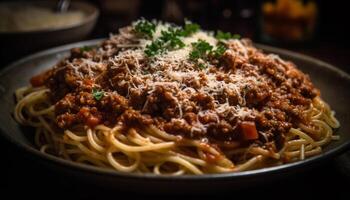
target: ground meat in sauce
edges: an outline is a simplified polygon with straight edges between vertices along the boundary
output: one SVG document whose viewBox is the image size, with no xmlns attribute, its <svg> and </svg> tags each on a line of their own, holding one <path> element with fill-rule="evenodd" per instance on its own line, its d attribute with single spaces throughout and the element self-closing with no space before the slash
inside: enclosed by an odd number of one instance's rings
<svg viewBox="0 0 350 200">
<path fill-rule="evenodd" d="M 83 123 L 92 127 L 102 123 L 108 126 L 119 124 L 134 126 L 147 125 L 152 124 L 163 130 L 176 135 L 182 135 L 189 138 L 205 138 L 222 141 L 231 141 L 240 140 L 238 125 L 243 121 L 250 121 L 254 122 L 259 133 L 259 141 L 265 143 L 276 141 L 276 146 L 282 146 L 284 135 L 290 128 L 307 119 L 303 113 L 309 106 L 313 98 L 320 94 L 312 84 L 309 77 L 298 70 L 292 63 L 283 61 L 279 58 L 265 54 L 254 48 L 248 40 L 236 40 L 227 42 L 228 49 L 219 62 L 204 73 L 197 67 L 189 65 L 177 71 L 188 75 L 175 79 L 171 79 L 166 72 L 172 64 L 164 62 L 152 68 L 153 63 L 135 48 L 119 48 L 124 45 L 137 44 L 137 38 L 130 33 L 130 28 L 124 28 L 121 33 L 103 42 L 99 48 L 85 52 L 77 48 L 72 49 L 71 56 L 57 64 L 48 74 L 46 78 L 46 85 L 50 90 L 50 96 L 55 105 L 56 123 L 61 128 L 66 129 L 78 124 Z M 99 101 L 93 97 L 93 88 L 97 88 L 105 93 Z M 211 87 L 215 87 L 210 80 L 212 74 L 216 83 L 221 83 L 215 91 L 206 91 Z M 237 83 L 238 75 L 248 82 Z M 185 69 L 193 70 L 197 75 L 189 75 Z M 224 103 L 226 107 L 220 108 Z M 239 85 L 238 89 L 233 85 Z M 236 114 L 239 112 L 248 114 Z"/>
</svg>

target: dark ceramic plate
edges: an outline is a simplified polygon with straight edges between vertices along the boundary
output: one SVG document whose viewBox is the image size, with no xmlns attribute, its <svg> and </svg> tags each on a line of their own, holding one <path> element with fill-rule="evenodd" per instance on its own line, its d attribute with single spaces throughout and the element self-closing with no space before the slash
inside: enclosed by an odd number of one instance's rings
<svg viewBox="0 0 350 200">
<path fill-rule="evenodd" d="M 15 104 L 13 95 L 16 88 L 27 85 L 30 77 L 50 67 L 63 57 L 67 56 L 70 48 L 80 46 L 97 44 L 100 40 L 93 40 L 59 47 L 44 51 L 25 58 L 7 67 L 0 72 L 0 131 L 3 136 L 15 145 L 27 156 L 32 158 L 41 164 L 55 171 L 89 182 L 104 186 L 112 187 L 137 191 L 171 192 L 175 193 L 179 191 L 184 192 L 204 192 L 223 190 L 230 190 L 245 187 L 283 178 L 294 173 L 309 169 L 319 163 L 337 155 L 346 150 L 350 143 L 350 106 L 349 102 L 350 96 L 349 90 L 350 86 L 350 76 L 344 72 L 331 65 L 316 59 L 288 51 L 261 45 L 257 45 L 266 51 L 278 54 L 283 58 L 293 61 L 301 70 L 310 75 L 312 80 L 317 87 L 321 89 L 322 96 L 331 106 L 336 112 L 336 116 L 340 121 L 341 127 L 337 132 L 340 136 L 340 140 L 333 142 L 325 148 L 322 154 L 305 160 L 289 164 L 279 166 L 256 170 L 235 173 L 219 174 L 212 174 L 197 176 L 189 175 L 177 177 L 165 176 L 158 176 L 150 174 L 141 174 L 122 173 L 110 170 L 75 163 L 68 161 L 46 154 L 41 153 L 32 145 L 29 135 L 32 129 L 25 129 L 17 124 L 11 115 Z"/>
</svg>

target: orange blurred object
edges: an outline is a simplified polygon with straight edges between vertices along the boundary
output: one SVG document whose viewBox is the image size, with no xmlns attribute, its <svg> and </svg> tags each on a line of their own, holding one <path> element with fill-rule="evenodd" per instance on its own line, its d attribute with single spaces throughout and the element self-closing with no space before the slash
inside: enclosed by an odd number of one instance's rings
<svg viewBox="0 0 350 200">
<path fill-rule="evenodd" d="M 268 2 L 263 3 L 262 8 L 263 21 L 262 24 L 262 31 L 264 35 L 270 38 L 279 40 L 288 41 L 302 41 L 310 38 L 313 34 L 315 27 L 317 16 L 318 9 L 316 3 L 312 1 L 305 3 L 301 0 L 276 0 L 276 3 Z"/>
<path fill-rule="evenodd" d="M 246 140 L 254 140 L 258 139 L 258 135 L 255 123 L 250 121 L 244 121 L 240 123 L 240 127 L 242 132 L 243 139 Z"/>
</svg>

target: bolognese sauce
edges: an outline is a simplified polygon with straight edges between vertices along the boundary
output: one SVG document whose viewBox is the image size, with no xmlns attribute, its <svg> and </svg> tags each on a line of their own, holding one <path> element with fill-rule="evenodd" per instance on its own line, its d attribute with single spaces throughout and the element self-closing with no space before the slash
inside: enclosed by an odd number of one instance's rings
<svg viewBox="0 0 350 200">
<path fill-rule="evenodd" d="M 147 58 L 136 46 L 124 47 L 135 43 L 137 39 L 131 27 L 124 28 L 122 34 L 117 35 L 104 42 L 98 50 L 84 51 L 78 48 L 72 49 L 71 56 L 61 62 L 48 73 L 45 81 L 38 81 L 46 84 L 51 91 L 52 100 L 55 104 L 56 122 L 59 127 L 66 129 L 78 123 L 84 123 L 92 128 L 101 123 L 110 126 L 120 123 L 125 124 L 149 125 L 154 124 L 160 129 L 175 135 L 180 135 L 190 138 L 206 138 L 215 140 L 258 140 L 265 143 L 274 141 L 283 142 L 283 134 L 288 132 L 291 127 L 295 127 L 305 119 L 304 111 L 308 109 L 312 100 L 318 93 L 311 82 L 308 76 L 300 72 L 292 63 L 284 61 L 275 55 L 267 54 L 253 47 L 250 41 L 246 39 L 238 40 L 229 40 L 225 44 L 228 48 L 220 59 L 210 61 L 210 65 L 205 70 L 186 60 L 175 60 L 171 56 L 167 59 Z M 98 100 L 94 97 L 93 89 L 103 92 L 103 97 Z M 32 82 L 33 86 L 39 85 Z"/>
</svg>

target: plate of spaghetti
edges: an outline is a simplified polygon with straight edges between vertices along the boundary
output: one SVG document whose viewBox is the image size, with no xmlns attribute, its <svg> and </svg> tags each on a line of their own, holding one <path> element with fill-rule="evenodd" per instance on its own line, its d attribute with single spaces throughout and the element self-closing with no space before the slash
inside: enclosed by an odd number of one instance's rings
<svg viewBox="0 0 350 200">
<path fill-rule="evenodd" d="M 347 102 L 350 96 L 347 90 L 350 85 L 349 75 L 322 61 L 287 51 L 261 45 L 254 45 L 249 39 L 220 31 L 212 32 L 200 30 L 199 25 L 188 21 L 182 26 L 141 19 L 111 35 L 108 39 L 72 44 L 42 52 L 18 61 L 1 72 L 1 132 L 14 143 L 51 166 L 58 166 L 83 174 L 94 172 L 95 177 L 103 177 L 111 181 L 129 181 L 136 183 L 147 180 L 152 188 L 152 181 L 167 181 L 176 184 L 174 180 L 199 182 L 213 179 L 227 183 L 248 181 L 262 175 L 277 175 L 288 170 L 304 168 L 309 164 L 343 151 L 349 145 L 349 106 Z"/>
</svg>

